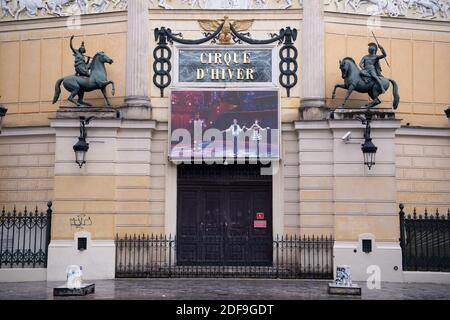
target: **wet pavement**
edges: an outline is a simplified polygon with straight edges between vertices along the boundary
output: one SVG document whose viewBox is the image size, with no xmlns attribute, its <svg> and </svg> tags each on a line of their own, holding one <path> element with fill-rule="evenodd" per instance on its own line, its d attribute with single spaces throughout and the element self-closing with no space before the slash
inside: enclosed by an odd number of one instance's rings
<svg viewBox="0 0 450 320">
<path fill-rule="evenodd" d="M 362 297 L 328 295 L 327 290 L 327 281 L 301 280 L 266 280 L 234 279 L 117 279 L 113 280 L 92 281 L 96 284 L 96 293 L 82 297 L 53 297 L 53 288 L 62 285 L 62 282 L 0 283 L 0 300 L 14 300 L 31 299 L 35 300 L 62 299 L 99 299 L 140 300 L 144 299 L 173 300 L 269 300 L 354 299 L 407 300 L 411 299 L 420 300 L 432 299 L 443 300 L 450 300 L 450 284 L 382 283 L 381 289 L 368 289 L 365 283 L 360 283 L 362 290 Z"/>
</svg>

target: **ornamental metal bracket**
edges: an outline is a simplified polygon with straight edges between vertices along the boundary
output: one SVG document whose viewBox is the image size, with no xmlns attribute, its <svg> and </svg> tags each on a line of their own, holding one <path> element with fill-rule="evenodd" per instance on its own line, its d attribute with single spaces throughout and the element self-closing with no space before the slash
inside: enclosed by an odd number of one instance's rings
<svg viewBox="0 0 450 320">
<path fill-rule="evenodd" d="M 204 38 L 191 40 L 192 39 L 183 39 L 182 33 L 173 33 L 170 28 L 161 27 L 154 30 L 154 34 L 157 45 L 153 52 L 154 61 L 153 66 L 153 84 L 160 89 L 161 97 L 164 97 L 164 91 L 171 83 L 172 79 L 171 75 L 172 65 L 171 66 L 172 51 L 168 44 L 173 45 L 174 42 L 182 44 L 193 45 L 199 45 L 218 38 L 227 21 L 222 22 L 214 32 L 206 34 Z M 298 80 L 297 72 L 298 70 L 298 51 L 294 44 L 298 34 L 295 28 L 288 27 L 280 29 L 279 33 L 273 33 L 269 39 L 259 40 L 250 38 L 247 34 L 240 33 L 234 28 L 233 24 L 228 23 L 227 27 L 231 32 L 232 37 L 244 43 L 255 45 L 269 44 L 278 42 L 282 46 L 279 51 L 280 62 L 279 67 L 280 72 L 279 81 L 280 85 L 286 89 L 287 95 L 290 98 L 290 90 L 297 84 Z"/>
</svg>

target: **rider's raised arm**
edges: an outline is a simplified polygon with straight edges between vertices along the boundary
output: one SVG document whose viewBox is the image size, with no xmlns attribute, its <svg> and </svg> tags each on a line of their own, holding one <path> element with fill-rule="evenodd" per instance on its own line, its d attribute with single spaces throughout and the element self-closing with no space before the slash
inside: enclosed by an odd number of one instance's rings
<svg viewBox="0 0 450 320">
<path fill-rule="evenodd" d="M 76 51 L 74 47 L 73 46 L 73 42 L 74 36 L 72 35 L 70 39 L 70 47 L 74 54 L 75 52 L 76 54 Z"/>
<path fill-rule="evenodd" d="M 384 48 L 380 45 L 379 47 L 381 51 L 382 54 L 376 57 L 380 58 L 378 59 L 383 59 L 387 57 L 387 54 Z"/>
</svg>

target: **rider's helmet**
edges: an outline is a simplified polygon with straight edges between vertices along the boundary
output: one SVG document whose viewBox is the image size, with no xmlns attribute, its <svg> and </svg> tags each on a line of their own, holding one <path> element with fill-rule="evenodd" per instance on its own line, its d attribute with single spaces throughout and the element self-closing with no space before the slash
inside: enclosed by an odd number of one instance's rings
<svg viewBox="0 0 450 320">
<path fill-rule="evenodd" d="M 81 44 L 80 49 L 79 47 L 79 51 L 81 54 L 85 54 L 86 52 L 85 46 L 84 44 L 84 40 Z"/>
<path fill-rule="evenodd" d="M 368 44 L 369 52 L 372 52 L 372 50 L 375 54 L 377 52 L 378 46 L 376 43 L 372 42 Z"/>
</svg>

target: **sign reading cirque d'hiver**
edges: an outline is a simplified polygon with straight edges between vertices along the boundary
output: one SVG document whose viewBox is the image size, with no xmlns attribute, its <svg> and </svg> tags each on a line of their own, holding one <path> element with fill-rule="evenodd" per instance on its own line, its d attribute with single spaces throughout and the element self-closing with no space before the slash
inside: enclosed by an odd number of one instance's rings
<svg viewBox="0 0 450 320">
<path fill-rule="evenodd" d="M 254 86 L 259 84 L 266 85 L 275 82 L 273 78 L 273 52 L 272 48 L 232 48 L 228 47 L 207 48 L 182 48 L 178 50 L 178 71 L 175 76 L 175 82 L 179 84 L 190 84 L 201 83 L 205 85 L 214 86 L 218 84 L 239 84 L 246 83 Z"/>
</svg>

